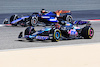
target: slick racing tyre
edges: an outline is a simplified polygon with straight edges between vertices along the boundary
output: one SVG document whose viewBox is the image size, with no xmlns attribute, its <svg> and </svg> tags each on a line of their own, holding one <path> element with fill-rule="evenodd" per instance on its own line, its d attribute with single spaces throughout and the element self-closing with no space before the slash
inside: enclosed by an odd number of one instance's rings
<svg viewBox="0 0 100 67">
<path fill-rule="evenodd" d="M 29 20 L 30 18 L 30 24 L 31 26 L 35 26 L 38 22 L 38 18 L 35 16 L 36 17 L 32 17 L 30 16 Z"/>
<path fill-rule="evenodd" d="M 16 13 L 14 16 L 13 14 L 10 18 L 10 22 L 11 22 L 19 18 L 19 17 Z"/>
<path fill-rule="evenodd" d="M 53 32 L 53 37 L 52 42 L 58 42 L 60 40 L 61 36 L 61 31 L 59 29 L 55 29 Z"/>
<path fill-rule="evenodd" d="M 66 15 L 62 17 L 64 18 L 63 19 L 68 22 L 72 22 L 73 19 L 71 15 Z"/>
<path fill-rule="evenodd" d="M 24 34 L 25 35 L 31 35 L 36 32 L 33 26 L 29 26 L 31 27 L 26 28 Z"/>
<path fill-rule="evenodd" d="M 88 26 L 87 26 L 83 28 L 81 33 L 85 40 L 86 39 L 91 39 L 93 37 L 94 33 L 94 31 L 92 27 Z"/>
<path fill-rule="evenodd" d="M 71 15 L 67 15 L 66 20 L 68 22 L 72 22 L 72 16 Z"/>
<path fill-rule="evenodd" d="M 27 28 L 26 29 L 24 33 L 24 37 L 26 35 L 31 35 L 36 32 L 33 26 L 31 26 Z M 26 38 L 26 40 L 32 40 L 34 39 Z"/>
</svg>

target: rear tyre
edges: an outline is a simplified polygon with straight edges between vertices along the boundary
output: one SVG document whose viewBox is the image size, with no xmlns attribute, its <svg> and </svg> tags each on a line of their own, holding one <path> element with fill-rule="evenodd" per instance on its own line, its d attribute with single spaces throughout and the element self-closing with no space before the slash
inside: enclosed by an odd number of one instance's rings
<svg viewBox="0 0 100 67">
<path fill-rule="evenodd" d="M 71 15 L 65 15 L 63 18 L 64 20 L 68 22 L 72 22 L 73 19 Z"/>
<path fill-rule="evenodd" d="M 59 29 L 55 29 L 53 32 L 53 37 L 52 42 L 58 42 L 60 40 L 61 36 L 61 31 Z"/>
<path fill-rule="evenodd" d="M 19 17 L 16 13 L 14 16 L 13 14 L 10 18 L 10 25 L 11 23 L 13 27 L 14 26 L 17 26 L 17 22 L 16 24 L 13 24 L 11 22 L 19 18 Z"/>
<path fill-rule="evenodd" d="M 86 39 L 92 39 L 93 35 L 94 35 L 94 31 L 92 27 L 88 26 L 87 26 L 83 28 L 81 33 L 85 40 Z"/>
<path fill-rule="evenodd" d="M 29 17 L 30 21 L 30 26 L 35 26 L 38 22 L 38 18 L 36 17 L 30 17 L 32 16 Z"/>
<path fill-rule="evenodd" d="M 72 16 L 71 15 L 67 15 L 66 20 L 68 22 L 72 22 Z"/>
</svg>

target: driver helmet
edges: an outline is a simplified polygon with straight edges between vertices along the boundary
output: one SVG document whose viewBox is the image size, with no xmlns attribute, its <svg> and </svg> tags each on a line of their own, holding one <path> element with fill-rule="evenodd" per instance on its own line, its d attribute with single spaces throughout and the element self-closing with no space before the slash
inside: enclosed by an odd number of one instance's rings
<svg viewBox="0 0 100 67">
<path fill-rule="evenodd" d="M 42 8 L 41 13 L 45 13 L 46 11 L 47 10 L 43 9 Z"/>
</svg>

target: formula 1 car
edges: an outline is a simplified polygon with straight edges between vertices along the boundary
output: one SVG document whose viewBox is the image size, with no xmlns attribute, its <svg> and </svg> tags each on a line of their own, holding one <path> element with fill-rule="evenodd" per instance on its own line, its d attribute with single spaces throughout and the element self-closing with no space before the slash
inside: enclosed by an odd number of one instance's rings
<svg viewBox="0 0 100 67">
<path fill-rule="evenodd" d="M 24 26 L 24 27 L 28 25 L 29 25 L 29 18 L 28 20 L 29 16 L 24 16 L 20 18 L 16 13 L 14 16 L 13 14 L 10 18 L 10 22 L 7 18 L 4 19 L 3 24 L 9 24 L 13 26 Z"/>
<path fill-rule="evenodd" d="M 47 24 L 45 25 L 49 25 L 53 22 L 59 22 L 63 20 L 64 21 L 66 21 L 71 22 L 72 20 L 71 12 L 68 10 L 58 10 L 54 12 L 48 11 L 47 13 L 43 14 L 44 15 L 37 13 L 39 12 L 34 12 L 32 15 L 28 16 L 24 16 L 20 18 L 19 17 L 18 15 L 12 15 L 10 18 L 10 24 L 12 24 L 14 26 L 20 25 L 23 26 L 29 26 L 31 24 L 32 25 L 36 25 L 40 24 L 41 23 L 41 22 Z M 6 20 L 2 23 L 6 24 L 8 22 Z M 40 23 L 39 23 L 39 22 L 40 22 Z"/>
<path fill-rule="evenodd" d="M 54 12 L 52 12 L 50 11 L 46 13 L 41 15 L 42 14 L 35 14 L 33 12 L 33 15 L 29 17 L 32 17 L 30 18 L 30 22 L 33 26 L 35 22 L 36 25 L 38 22 L 38 21 L 41 22 L 43 22 L 47 25 L 51 25 L 51 23 L 53 23 L 57 22 L 55 23 L 63 21 L 72 22 L 72 18 L 71 13 L 69 10 L 58 10 Z M 34 16 L 34 15 L 35 15 L 35 19 Z"/>
<path fill-rule="evenodd" d="M 22 33 L 21 31 L 18 37 L 19 38 L 25 38 L 27 40 L 35 40 L 33 39 L 40 40 L 51 40 L 52 42 L 56 42 L 60 40 L 76 39 L 84 38 L 85 39 L 91 39 L 93 37 L 94 33 L 94 32 L 93 28 L 92 28 L 90 23 L 86 21 L 75 21 L 74 25 L 68 22 L 65 22 L 64 25 L 59 25 L 57 22 L 54 26 L 48 27 L 46 27 L 38 31 L 37 32 L 33 26 L 31 26 L 26 28 L 24 33 L 24 37 L 23 35 L 23 31 Z M 83 24 L 85 24 L 86 22 L 86 26 L 82 28 L 80 27 L 78 27 L 78 25 Z"/>
</svg>

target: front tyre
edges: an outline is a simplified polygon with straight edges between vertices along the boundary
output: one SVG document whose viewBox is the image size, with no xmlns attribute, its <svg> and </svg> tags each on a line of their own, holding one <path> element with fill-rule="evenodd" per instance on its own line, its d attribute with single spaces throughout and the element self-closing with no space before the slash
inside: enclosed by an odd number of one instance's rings
<svg viewBox="0 0 100 67">
<path fill-rule="evenodd" d="M 24 33 L 24 37 L 26 35 L 31 35 L 36 32 L 33 26 L 31 26 L 27 28 L 26 29 Z M 32 40 L 34 39 L 28 38 L 25 39 L 28 40 Z"/>
<path fill-rule="evenodd" d="M 92 27 L 88 26 L 87 26 L 83 28 L 81 33 L 85 40 L 86 39 L 92 39 L 93 35 L 94 35 L 94 31 Z"/>
<path fill-rule="evenodd" d="M 33 26 L 29 26 L 31 27 L 26 28 L 24 34 L 25 35 L 31 35 L 36 32 Z"/>
<path fill-rule="evenodd" d="M 10 22 L 11 22 L 19 18 L 19 17 L 16 13 L 14 16 L 13 14 L 10 18 Z"/>
<path fill-rule="evenodd" d="M 52 42 L 58 42 L 60 40 L 61 36 L 61 31 L 59 29 L 55 29 L 53 32 L 53 37 Z"/>
</svg>

